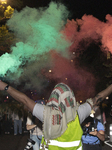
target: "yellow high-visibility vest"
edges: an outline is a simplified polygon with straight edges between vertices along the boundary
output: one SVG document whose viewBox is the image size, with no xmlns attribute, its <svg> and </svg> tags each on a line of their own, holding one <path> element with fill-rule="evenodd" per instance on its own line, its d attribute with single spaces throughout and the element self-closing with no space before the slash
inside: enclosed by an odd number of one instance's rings
<svg viewBox="0 0 112 150">
<path fill-rule="evenodd" d="M 44 150 L 82 150 L 82 146 L 81 139 L 83 132 L 79 122 L 78 114 L 73 122 L 72 120 L 69 124 L 68 122 L 68 127 L 66 131 L 59 137 L 55 139 L 47 141 L 43 138 L 41 144 L 41 149 Z"/>
</svg>

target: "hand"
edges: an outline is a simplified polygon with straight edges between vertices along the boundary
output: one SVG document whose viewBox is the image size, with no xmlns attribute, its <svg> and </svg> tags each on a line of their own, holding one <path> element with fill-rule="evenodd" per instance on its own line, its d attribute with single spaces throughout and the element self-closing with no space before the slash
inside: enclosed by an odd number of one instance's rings
<svg viewBox="0 0 112 150">
<path fill-rule="evenodd" d="M 112 83 L 111 85 L 107 87 L 107 88 L 96 95 L 93 99 L 94 106 L 98 105 L 101 101 L 102 101 L 108 96 L 112 93 Z"/>
<path fill-rule="evenodd" d="M 93 131 L 88 133 L 95 136 L 97 136 L 97 130 L 96 129 Z"/>
<path fill-rule="evenodd" d="M 90 132 L 89 134 L 96 136 L 102 141 L 106 140 L 105 139 L 105 135 L 103 130 L 97 131 L 95 128 L 94 132 Z"/>
<path fill-rule="evenodd" d="M 102 95 L 97 94 L 93 99 L 93 106 L 98 106 L 99 104 L 103 99 L 102 97 L 104 96 Z"/>
</svg>

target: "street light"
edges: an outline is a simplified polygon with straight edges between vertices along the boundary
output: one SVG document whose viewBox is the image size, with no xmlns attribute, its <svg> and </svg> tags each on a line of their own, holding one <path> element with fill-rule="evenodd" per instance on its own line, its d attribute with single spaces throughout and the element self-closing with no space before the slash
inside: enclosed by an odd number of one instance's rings
<svg viewBox="0 0 112 150">
<path fill-rule="evenodd" d="M 49 72 L 52 72 L 52 70 L 49 70 Z"/>
<path fill-rule="evenodd" d="M 0 0 L 1 4 L 7 4 L 7 0 Z"/>
<path fill-rule="evenodd" d="M 4 13 L 6 9 L 7 5 L 7 0 L 0 0 L 0 4 L 1 4 L 3 11 L 2 9 L 3 13 Z M 4 15 L 3 14 L 3 16 L 4 16 Z"/>
</svg>

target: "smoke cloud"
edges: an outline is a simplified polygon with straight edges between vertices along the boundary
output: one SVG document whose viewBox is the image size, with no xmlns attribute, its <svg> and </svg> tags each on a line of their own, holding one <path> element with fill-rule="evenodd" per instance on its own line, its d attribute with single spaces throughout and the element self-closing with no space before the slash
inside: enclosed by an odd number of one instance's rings
<svg viewBox="0 0 112 150">
<path fill-rule="evenodd" d="M 92 42 L 97 43 L 101 42 L 101 49 L 104 53 L 108 51 L 112 52 L 112 17 L 108 13 L 106 16 L 106 22 L 103 22 L 91 15 L 86 15 L 82 16 L 82 19 L 70 20 L 68 18 L 69 13 L 67 9 L 63 4 L 51 2 L 49 5 L 49 7 L 36 9 L 27 7 L 19 12 L 15 11 L 11 19 L 7 22 L 8 28 L 15 33 L 18 42 L 14 44 L 11 48 L 11 54 L 6 53 L 0 57 L 0 75 L 3 76 L 5 75 L 10 81 L 14 81 L 16 84 L 20 84 L 22 81 L 26 82 L 26 88 L 31 88 L 29 87 L 35 88 L 40 90 L 48 86 L 50 80 L 55 80 L 58 82 L 64 82 L 71 86 L 75 92 L 76 96 L 79 100 L 83 98 L 93 97 L 95 93 L 95 85 L 97 82 L 93 74 L 87 71 L 86 67 L 82 68 L 77 65 L 77 59 L 75 59 L 75 52 L 80 51 L 85 51 L 89 47 Z M 83 48 L 80 44 L 82 40 L 86 42 Z M 50 74 L 49 69 L 52 69 Z"/>
<path fill-rule="evenodd" d="M 0 74 L 3 75 L 9 70 L 11 72 L 17 72 L 17 69 L 21 66 L 19 65 L 24 65 L 25 63 L 29 63 L 33 61 L 38 61 L 40 56 L 44 54 L 46 58 L 46 53 L 47 53 L 51 50 L 55 50 L 63 55 L 65 55 L 64 51 L 70 46 L 70 43 L 65 40 L 64 36 L 60 32 L 60 31 L 63 27 L 64 23 L 66 20 L 68 12 L 65 6 L 61 4 L 57 7 L 57 4 L 51 2 L 48 8 L 44 8 L 36 9 L 27 7 L 25 8 L 20 12 L 15 11 L 12 17 L 7 23 L 8 27 L 14 32 L 18 41 L 18 42 L 14 44 L 16 45 L 11 47 L 11 52 L 9 55 L 5 53 L 3 57 L 1 57 L 1 61 L 5 59 L 6 64 L 2 64 L 2 68 Z"/>
</svg>

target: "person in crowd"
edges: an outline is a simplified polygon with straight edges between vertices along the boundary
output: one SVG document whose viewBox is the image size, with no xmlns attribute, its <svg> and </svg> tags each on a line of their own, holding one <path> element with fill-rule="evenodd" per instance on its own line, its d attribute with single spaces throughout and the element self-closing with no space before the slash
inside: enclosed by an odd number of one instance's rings
<svg viewBox="0 0 112 150">
<path fill-rule="evenodd" d="M 23 116 L 23 129 L 24 131 L 22 132 L 27 133 L 29 131 L 26 129 L 26 125 L 28 113 L 26 107 L 24 107 Z"/>
<path fill-rule="evenodd" d="M 102 105 L 99 106 L 98 105 L 95 109 L 95 112 L 94 117 L 101 121 L 101 122 L 104 126 L 105 129 L 106 127 L 106 117 L 104 109 L 103 110 Z"/>
<path fill-rule="evenodd" d="M 98 105 L 95 109 L 95 112 L 94 117 L 101 121 L 103 123 L 102 115 L 101 106 L 99 107 Z"/>
<path fill-rule="evenodd" d="M 31 115 L 31 114 L 30 112 L 27 118 L 26 127 L 28 131 L 29 129 L 30 133 L 30 139 L 32 139 L 35 143 L 33 146 L 33 150 L 39 150 L 40 148 L 40 146 L 42 138 L 42 133 L 43 135 L 42 130 L 42 125 L 41 127 L 42 123 L 38 120 L 37 119 L 37 118 Z M 36 102 L 43 105 L 44 104 L 45 106 L 45 101 L 43 100 L 37 100 Z M 37 125 L 38 123 L 38 127 Z"/>
<path fill-rule="evenodd" d="M 22 132 L 22 124 L 23 118 L 19 116 L 17 112 L 13 112 L 12 117 L 12 119 L 14 123 L 14 135 L 17 135 L 19 133 L 21 136 Z"/>
<path fill-rule="evenodd" d="M 10 134 L 11 132 L 12 119 L 11 116 L 10 112 L 6 109 L 4 112 L 3 119 L 3 123 L 4 133 L 6 134 Z"/>
<path fill-rule="evenodd" d="M 35 143 L 33 146 L 33 150 L 39 150 L 40 148 L 40 146 L 42 138 L 42 129 L 37 126 L 37 124 L 35 124 L 35 120 L 37 118 L 35 117 L 31 115 L 27 117 L 26 128 L 26 129 L 30 131 L 30 139 L 32 139 Z"/>
<path fill-rule="evenodd" d="M 112 92 L 112 85 L 111 85 L 101 92 L 96 96 L 93 98 L 87 99 L 85 103 L 79 106 L 77 105 L 73 91 L 71 90 L 69 86 L 63 83 L 60 83 L 55 86 L 49 98 L 47 105 L 45 105 L 37 104 L 23 93 L 15 89 L 7 84 L 7 83 L 0 81 L 0 90 L 4 90 L 8 92 L 13 98 L 19 102 L 20 102 L 27 106 L 34 116 L 36 116 L 39 120 L 43 122 L 43 130 L 44 138 L 42 141 L 42 148 L 44 148 L 49 145 L 49 150 L 56 149 L 60 149 L 60 147 L 71 149 L 78 150 L 82 149 L 81 140 L 81 138 L 83 133 L 80 125 L 90 114 L 91 110 L 94 106 L 98 104 L 108 95 Z M 43 140 L 47 138 L 47 142 L 46 144 L 45 140 Z"/>
<path fill-rule="evenodd" d="M 82 136 L 83 150 L 91 150 L 89 149 L 94 150 L 99 150 L 103 149 L 101 147 L 101 142 L 99 141 L 103 141 L 105 140 L 105 136 L 104 127 L 100 120 L 97 119 L 90 116 L 86 118 L 82 124 L 83 134 Z"/>
</svg>

